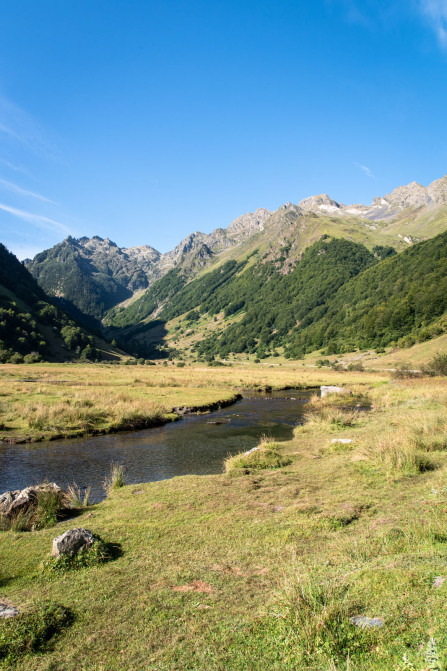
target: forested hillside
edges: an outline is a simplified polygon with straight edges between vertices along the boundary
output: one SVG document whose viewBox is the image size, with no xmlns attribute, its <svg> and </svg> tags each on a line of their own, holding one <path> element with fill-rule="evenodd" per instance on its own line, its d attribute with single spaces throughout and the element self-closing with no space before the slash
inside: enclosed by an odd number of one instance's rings
<svg viewBox="0 0 447 671">
<path fill-rule="evenodd" d="M 230 261 L 186 284 L 179 271 L 173 271 L 156 283 L 136 303 L 112 315 L 112 332 L 119 340 L 121 330 L 130 348 L 145 347 L 144 335 L 149 334 L 152 350 L 156 344 L 163 348 L 170 330 L 178 334 L 177 345 L 182 350 L 182 333 L 197 335 L 192 346 L 192 355 L 204 358 L 226 357 L 231 353 L 253 354 L 260 358 L 280 352 L 291 358 L 300 358 L 306 353 L 324 348 L 327 354 L 342 353 L 358 349 L 383 347 L 392 343 L 407 346 L 442 333 L 447 324 L 442 318 L 447 309 L 447 233 L 415 245 L 398 255 L 390 248 L 377 246 L 372 253 L 362 245 L 346 240 L 324 236 L 304 252 L 292 271 L 285 274 L 283 263 L 254 255 L 240 262 Z"/>
<path fill-rule="evenodd" d="M 402 346 L 410 346 L 416 342 L 421 342 L 444 332 L 447 328 L 447 318 L 442 319 L 447 310 L 447 232 L 434 238 L 417 244 L 398 255 L 383 261 L 362 273 L 344 286 L 317 310 L 310 311 L 305 321 L 297 327 L 287 349 L 288 355 L 294 358 L 301 356 L 303 352 L 326 347 L 328 353 L 339 353 L 357 348 L 361 349 L 386 346 L 393 342 Z"/>
<path fill-rule="evenodd" d="M 0 362 L 19 363 L 23 361 L 30 363 L 41 360 L 63 360 L 76 357 L 95 360 L 99 355 L 96 348 L 94 336 L 88 334 L 62 311 L 54 306 L 27 270 L 12 253 L 11 253 L 0 243 Z"/>
</svg>

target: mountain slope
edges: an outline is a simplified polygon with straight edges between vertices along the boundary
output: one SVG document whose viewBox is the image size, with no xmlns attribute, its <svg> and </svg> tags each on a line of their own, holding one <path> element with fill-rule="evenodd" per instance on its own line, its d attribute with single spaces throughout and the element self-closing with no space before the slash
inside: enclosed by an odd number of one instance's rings
<svg viewBox="0 0 447 671">
<path fill-rule="evenodd" d="M 447 175 L 425 188 L 415 182 L 398 188 L 382 197 L 375 198 L 370 206 L 340 204 L 325 194 L 304 199 L 297 205 L 287 203 L 274 212 L 264 209 L 243 215 L 232 222 L 226 229 L 218 228 L 208 234 L 196 232 L 188 236 L 170 252 L 161 254 L 149 246 L 121 249 L 113 242 L 96 237 L 66 240 L 27 262 L 27 266 L 45 290 L 57 299 L 64 308 L 86 323 L 106 328 L 109 333 L 120 337 L 138 334 L 138 344 L 142 344 L 144 331 L 156 319 L 158 325 L 177 318 L 186 311 L 200 308 L 199 313 L 208 312 L 213 294 L 228 318 L 228 308 L 239 320 L 248 308 L 245 283 L 253 288 L 256 283 L 252 268 L 273 287 L 278 283 L 287 294 L 286 283 L 281 277 L 291 274 L 291 284 L 296 279 L 295 270 L 302 266 L 303 254 L 323 236 L 338 238 L 361 245 L 374 253 L 376 261 L 447 230 Z M 334 276 L 333 291 L 340 289 L 339 272 L 332 268 L 329 272 Z M 144 355 L 151 356 L 154 331 L 147 335 L 152 347 Z M 257 342 L 259 338 L 254 329 L 250 336 Z M 244 310 L 233 308 L 242 301 Z M 258 290 L 268 302 L 268 297 L 258 286 Z M 321 273 L 326 272 L 320 258 Z M 301 321 L 305 316 L 299 311 Z"/>
<path fill-rule="evenodd" d="M 298 326 L 288 348 L 289 356 L 301 356 L 302 352 L 327 347 L 328 353 L 337 353 L 359 348 L 382 347 L 394 342 L 400 345 L 408 346 L 442 334 L 447 328 L 447 232 L 434 238 L 417 244 L 391 259 L 385 260 L 355 277 L 327 300 L 319 311 L 309 311 L 305 322 Z"/>
<path fill-rule="evenodd" d="M 63 312 L 55 307 L 28 271 L 13 254 L 0 243 L 0 363 L 10 362 L 19 363 L 23 361 L 32 362 L 40 360 L 61 361 L 79 357 L 83 359 L 97 359 L 100 355 L 97 349 L 98 341 L 82 329 Z"/>
<path fill-rule="evenodd" d="M 158 277 L 153 269 L 160 257 L 160 253 L 147 245 L 128 249 L 121 249 L 114 243 L 107 239 L 103 240 L 99 237 L 74 239 L 70 237 L 54 247 L 39 254 L 32 261 L 26 260 L 26 266 L 45 291 L 59 300 L 64 308 L 81 318 L 89 317 L 89 323 L 98 322 L 105 311 L 120 302 L 132 297 L 133 293 L 149 286 L 150 280 Z"/>
</svg>

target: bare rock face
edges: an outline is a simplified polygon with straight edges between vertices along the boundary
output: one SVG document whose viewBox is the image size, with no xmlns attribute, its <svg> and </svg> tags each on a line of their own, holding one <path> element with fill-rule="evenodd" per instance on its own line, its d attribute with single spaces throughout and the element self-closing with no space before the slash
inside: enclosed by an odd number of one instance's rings
<svg viewBox="0 0 447 671">
<path fill-rule="evenodd" d="M 20 490 L 8 491 L 0 495 L 0 514 L 9 518 L 12 517 L 20 512 L 36 506 L 39 494 L 45 492 L 50 492 L 57 493 L 60 497 L 62 502 L 63 492 L 55 483 L 48 483 L 40 485 L 33 486 Z"/>
<path fill-rule="evenodd" d="M 342 215 L 345 207 L 332 199 L 326 194 L 320 194 L 318 195 L 303 199 L 297 206 L 303 210 L 319 214 Z"/>
<path fill-rule="evenodd" d="M 256 232 L 264 230 L 264 226 L 273 213 L 265 208 L 259 208 L 253 213 L 249 212 L 239 217 L 231 222 L 227 229 L 229 235 L 233 238 L 240 242 Z"/>
<path fill-rule="evenodd" d="M 81 550 L 91 547 L 96 539 L 95 535 L 90 530 L 83 528 L 77 528 L 68 530 L 61 535 L 53 539 L 52 556 L 58 557 L 62 555 L 74 556 Z"/>
</svg>

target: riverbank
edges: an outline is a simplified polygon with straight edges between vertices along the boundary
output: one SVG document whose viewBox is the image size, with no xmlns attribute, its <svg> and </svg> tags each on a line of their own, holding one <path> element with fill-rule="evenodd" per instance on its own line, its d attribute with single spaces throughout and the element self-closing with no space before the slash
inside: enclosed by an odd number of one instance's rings
<svg viewBox="0 0 447 671">
<path fill-rule="evenodd" d="M 424 654 L 431 637 L 443 665 L 447 648 L 445 597 L 447 570 L 447 451 L 447 388 L 445 378 L 366 382 L 360 386 L 372 405 L 371 412 L 347 411 L 315 398 L 306 423 L 281 450 L 293 462 L 283 469 L 211 476 L 189 476 L 116 490 L 107 500 L 89 508 L 74 520 L 59 523 L 56 528 L 27 533 L 0 533 L 0 595 L 23 611 L 41 601 L 61 604 L 73 614 L 73 623 L 41 653 L 8 665 L 18 670 L 104 671 L 146 669 L 153 671 L 283 669 L 386 671 L 402 668 L 405 653 L 418 670 L 427 667 Z M 38 568 L 50 552 L 53 537 L 74 526 L 87 527 L 111 543 L 120 544 L 122 555 L 109 563 L 51 577 Z M 349 620 L 356 616 L 379 618 L 382 626 L 362 631 Z"/>
<path fill-rule="evenodd" d="M 363 381 L 378 382 L 388 378 L 385 374 L 308 370 L 299 364 L 285 369 L 272 368 L 260 370 L 256 365 L 228 367 L 187 366 L 180 368 L 173 365 L 139 366 L 122 366 L 107 364 L 49 364 L 17 365 L 4 364 L 0 368 L 0 442 L 9 444 L 44 441 L 145 429 L 173 421 L 186 412 L 204 412 L 233 403 L 238 399 L 241 389 L 248 388 L 255 390 L 317 387 L 321 384 L 357 384 Z"/>
</svg>

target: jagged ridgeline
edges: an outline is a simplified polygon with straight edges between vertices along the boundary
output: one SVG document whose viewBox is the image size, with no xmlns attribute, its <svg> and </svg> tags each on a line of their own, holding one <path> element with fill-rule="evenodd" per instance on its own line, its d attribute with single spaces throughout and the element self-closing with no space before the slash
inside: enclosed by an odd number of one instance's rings
<svg viewBox="0 0 447 671">
<path fill-rule="evenodd" d="M 0 243 L 0 363 L 10 362 L 15 363 L 26 362 L 30 363 L 42 360 L 62 361 L 75 357 L 86 359 L 94 359 L 98 358 L 94 337 L 87 334 L 62 311 L 55 307 L 35 280 L 19 260 Z"/>
<path fill-rule="evenodd" d="M 435 335 L 443 326 L 441 310 L 445 310 L 442 300 L 421 302 L 421 292 L 431 291 L 432 274 L 442 283 L 443 260 L 425 277 L 436 248 L 418 245 L 447 230 L 447 175 L 425 187 L 415 182 L 374 199 L 370 206 L 340 204 L 324 194 L 306 198 L 296 205 L 288 202 L 273 213 L 262 208 L 235 219 L 226 229 L 218 228 L 210 233 L 192 232 L 171 251 L 162 254 L 147 245 L 122 249 L 106 238 L 67 239 L 24 263 L 54 303 L 90 327 L 94 326 L 116 340 L 130 354 L 150 358 L 179 353 L 207 358 L 235 353 L 256 354 L 259 358 L 275 353 L 297 358 L 307 351 L 325 348 L 327 352 L 342 353 L 354 348 L 381 347 L 394 342 L 405 344 Z M 369 271 L 363 292 L 362 276 Z"/>
<path fill-rule="evenodd" d="M 92 326 L 99 326 L 101 318 L 111 307 L 131 297 L 133 293 L 148 286 L 153 263 L 158 260 L 160 254 L 148 246 L 128 250 L 119 248 L 110 240 L 97 237 L 75 239 L 69 236 L 67 239 L 50 249 L 39 254 L 32 260 L 25 260 L 27 267 L 45 291 L 56 298 L 63 308 L 82 321 Z"/>
</svg>

